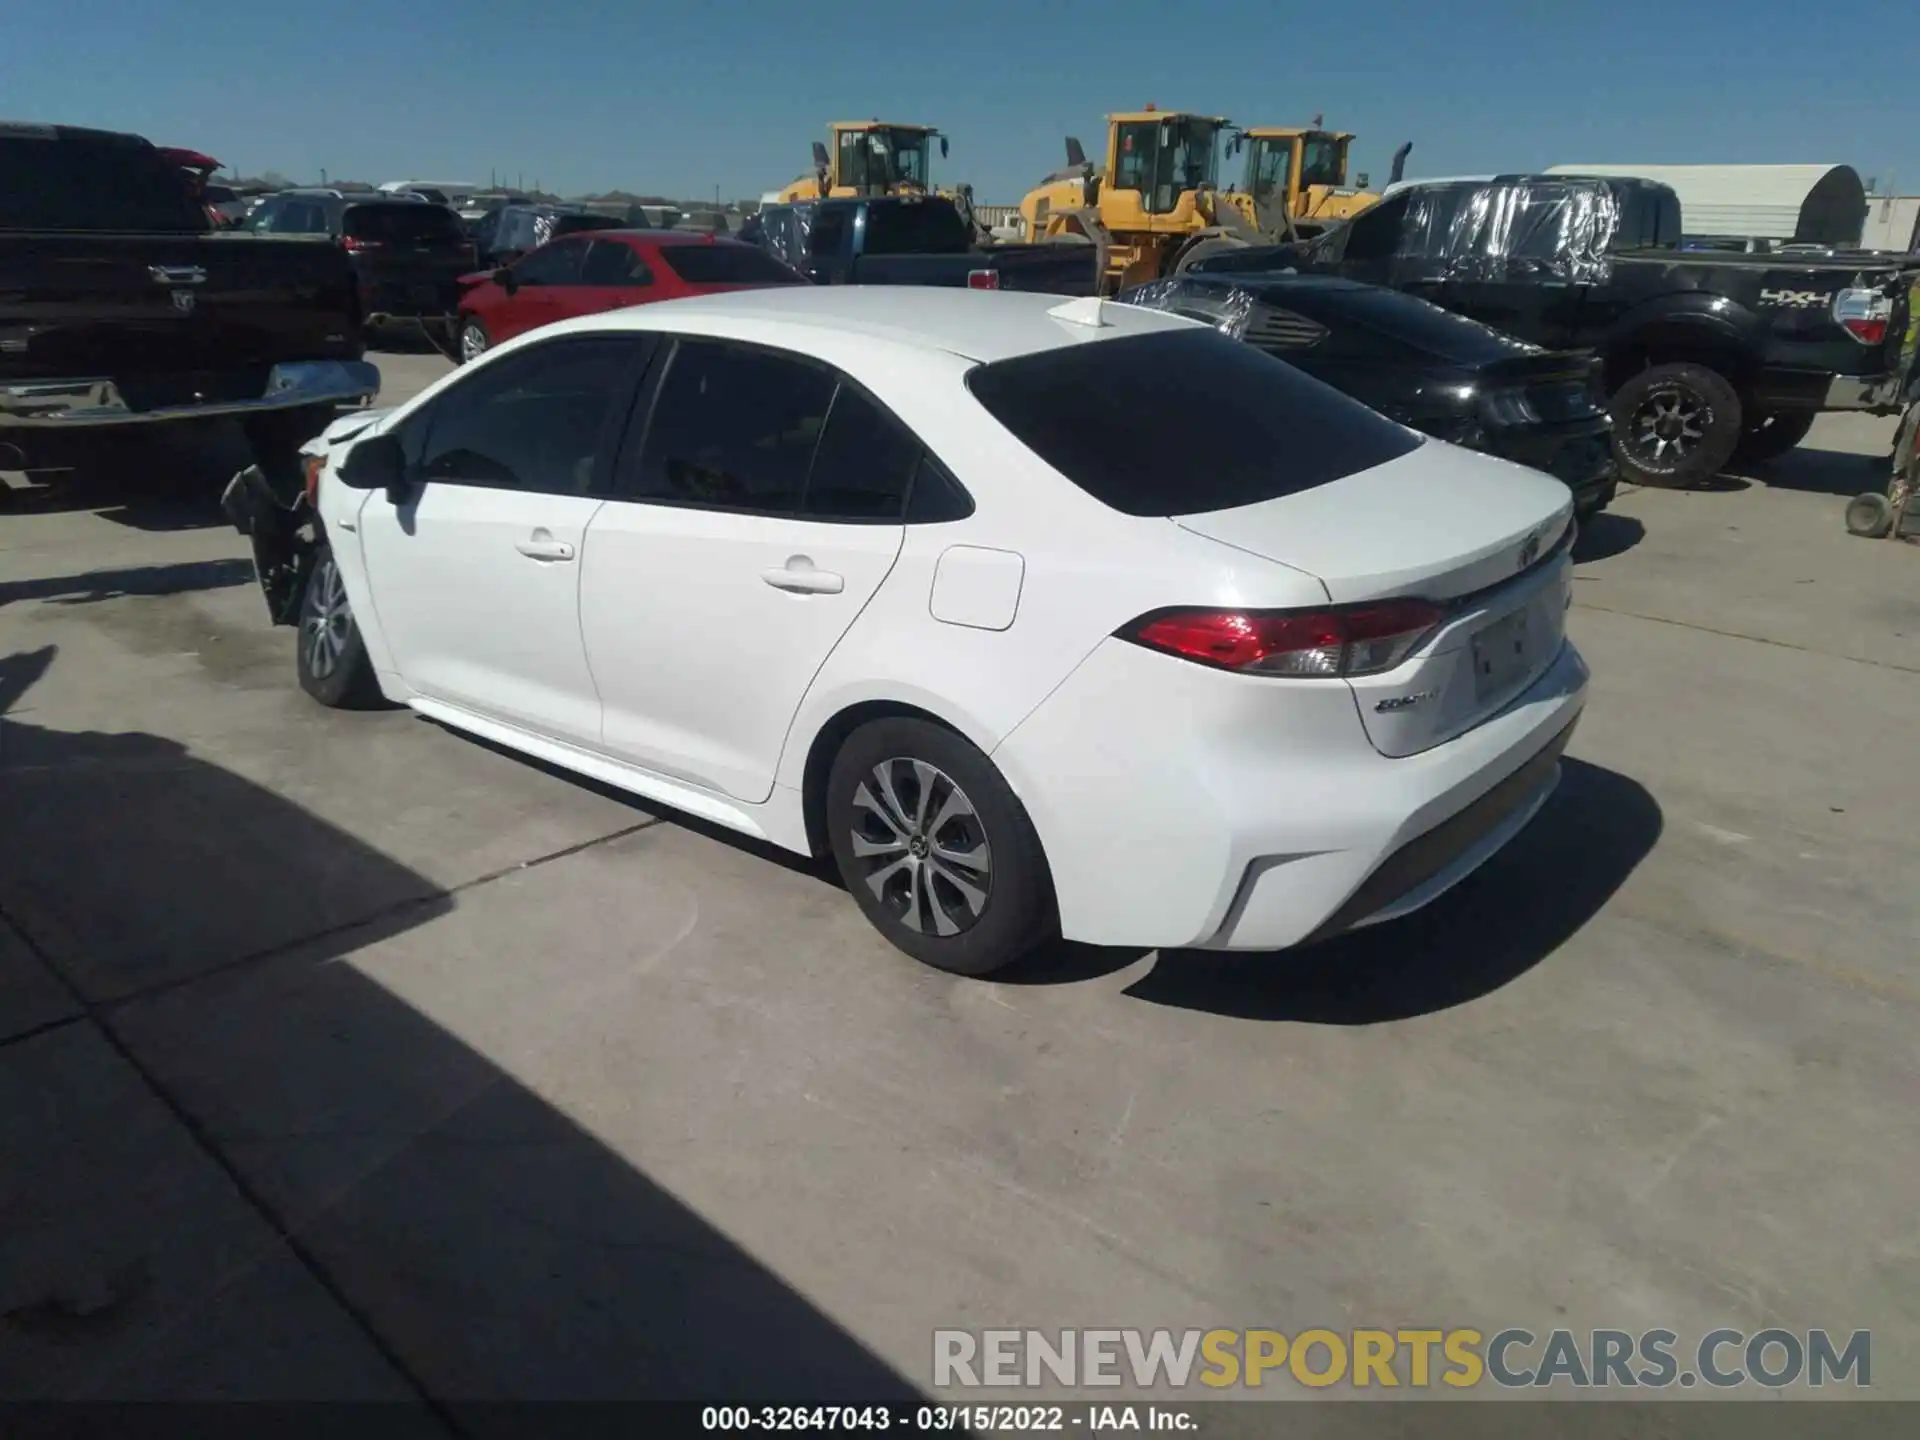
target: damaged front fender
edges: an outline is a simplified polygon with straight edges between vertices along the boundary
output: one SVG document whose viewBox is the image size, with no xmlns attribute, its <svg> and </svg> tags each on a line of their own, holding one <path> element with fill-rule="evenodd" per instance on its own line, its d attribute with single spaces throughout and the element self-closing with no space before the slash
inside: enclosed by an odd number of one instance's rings
<svg viewBox="0 0 1920 1440">
<path fill-rule="evenodd" d="M 274 624 L 296 624 L 298 609 L 320 540 L 319 523 L 304 494 L 298 491 L 289 499 L 278 493 L 259 465 L 251 465 L 236 474 L 223 492 L 222 508 L 237 531 L 250 539 L 255 570 Z"/>
</svg>

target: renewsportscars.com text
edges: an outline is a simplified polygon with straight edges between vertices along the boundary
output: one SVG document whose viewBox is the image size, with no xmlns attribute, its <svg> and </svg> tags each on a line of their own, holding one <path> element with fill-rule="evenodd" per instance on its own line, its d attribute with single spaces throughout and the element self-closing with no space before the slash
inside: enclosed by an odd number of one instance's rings
<svg viewBox="0 0 1920 1440">
<path fill-rule="evenodd" d="M 1273 1330 L 941 1330 L 934 1333 L 932 1384 L 937 1388 L 1066 1387 L 1132 1387 L 1139 1390 L 1258 1388 L 1269 1385 L 1382 1387 L 1639 1388 L 1847 1385 L 1862 1389 L 1871 1385 L 1871 1333 L 1851 1332 L 1716 1329 L 1689 1343 L 1672 1330 L 1498 1330 L 1419 1328 L 1333 1330 L 1317 1328 L 1290 1333 Z"/>
</svg>

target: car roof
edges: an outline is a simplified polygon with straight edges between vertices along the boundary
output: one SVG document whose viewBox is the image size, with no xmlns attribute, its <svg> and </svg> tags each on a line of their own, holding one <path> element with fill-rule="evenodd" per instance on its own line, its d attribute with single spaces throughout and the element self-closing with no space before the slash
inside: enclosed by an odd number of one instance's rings
<svg viewBox="0 0 1920 1440">
<path fill-rule="evenodd" d="M 1196 323 L 1182 316 L 1103 302 L 1099 327 L 1049 313 L 1071 305 L 1084 310 L 1095 303 L 1056 295 L 934 287 L 797 285 L 740 291 L 668 301 L 563 322 L 563 328 L 578 331 L 687 329 L 748 339 L 759 326 L 859 336 L 923 350 L 944 352 L 986 363 L 1071 345 L 1190 328 Z"/>
</svg>

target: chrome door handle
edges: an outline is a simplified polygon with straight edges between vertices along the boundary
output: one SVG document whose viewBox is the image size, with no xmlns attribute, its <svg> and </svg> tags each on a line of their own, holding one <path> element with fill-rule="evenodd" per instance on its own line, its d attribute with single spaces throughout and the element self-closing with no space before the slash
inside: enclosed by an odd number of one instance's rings
<svg viewBox="0 0 1920 1440">
<path fill-rule="evenodd" d="M 762 581 L 774 588 L 797 594 L 837 594 L 843 592 L 845 585 L 844 578 L 839 574 L 816 569 L 808 557 L 796 556 L 788 562 L 786 566 L 768 569 L 762 572 Z"/>
<path fill-rule="evenodd" d="M 549 539 L 534 538 L 517 543 L 516 548 L 521 555 L 537 560 L 550 562 L 573 560 L 576 550 L 571 543 Z"/>
</svg>

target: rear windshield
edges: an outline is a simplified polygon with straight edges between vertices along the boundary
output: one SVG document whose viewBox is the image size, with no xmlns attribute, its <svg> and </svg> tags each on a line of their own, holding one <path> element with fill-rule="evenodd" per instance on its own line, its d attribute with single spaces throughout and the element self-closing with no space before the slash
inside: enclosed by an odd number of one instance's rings
<svg viewBox="0 0 1920 1440">
<path fill-rule="evenodd" d="M 1233 508 L 1306 491 L 1410 453 L 1421 438 L 1279 360 L 1209 330 L 1183 330 L 1079 344 L 980 366 L 966 380 L 978 402 L 1028 447 L 1094 498 L 1121 512 L 1138 516 L 1181 516 Z"/>
<path fill-rule="evenodd" d="M 802 277 L 757 247 L 739 243 L 661 245 L 658 253 L 675 275 L 686 282 L 701 284 L 748 284 L 755 285 L 799 283 Z"/>
<path fill-rule="evenodd" d="M 343 219 L 343 234 L 358 239 L 388 242 L 416 240 L 438 240 L 464 242 L 465 235 L 454 212 L 436 205 L 418 202 L 355 204 L 346 209 Z"/>
<path fill-rule="evenodd" d="M 876 203 L 869 206 L 863 252 L 870 255 L 933 254 L 966 253 L 972 246 L 973 238 L 966 223 L 951 204 L 931 200 L 890 204 Z"/>
<path fill-rule="evenodd" d="M 205 213 L 195 201 L 179 171 L 165 162 L 152 147 L 127 141 L 62 138 L 27 127 L 30 133 L 10 135 L 0 126 L 0 229 L 24 230 L 139 232 L 205 232 L 209 227 Z"/>
</svg>

